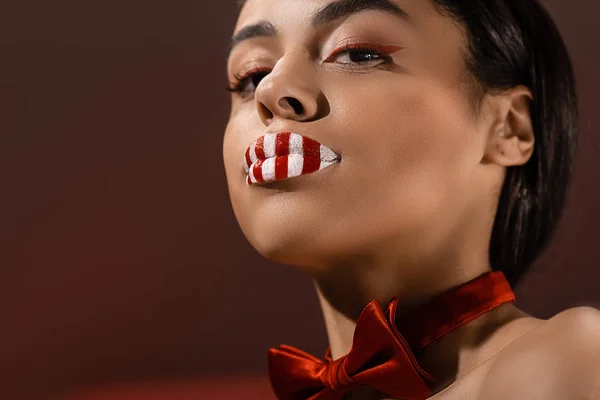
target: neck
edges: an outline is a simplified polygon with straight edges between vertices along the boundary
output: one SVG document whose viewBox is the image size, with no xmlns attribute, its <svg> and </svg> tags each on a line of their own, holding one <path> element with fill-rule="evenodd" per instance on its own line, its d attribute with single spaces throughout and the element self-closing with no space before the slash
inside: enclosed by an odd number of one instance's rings
<svg viewBox="0 0 600 400">
<path fill-rule="evenodd" d="M 514 340 L 539 324 L 539 320 L 532 318 L 518 309 L 511 303 L 507 303 L 493 309 L 430 345 L 419 356 L 419 362 L 423 368 L 436 377 L 434 392 L 441 390 L 449 384 L 472 371 Z M 453 279 L 437 279 L 427 285 L 421 284 L 419 288 L 414 285 L 403 285 L 402 290 L 380 290 L 379 295 L 359 295 L 354 298 L 364 299 L 360 302 L 348 300 L 353 292 L 360 293 L 361 285 L 347 286 L 353 289 L 343 291 L 347 296 L 338 295 L 325 280 L 315 280 L 316 287 L 323 313 L 331 350 L 332 358 L 337 359 L 348 353 L 352 345 L 353 336 L 358 316 L 368 301 L 376 298 L 384 309 L 392 297 L 399 297 L 398 314 L 418 307 L 427 300 L 491 270 L 490 268 L 482 268 L 468 275 L 452 274 Z M 381 282 L 400 282 L 397 278 Z M 372 277 L 370 283 L 378 281 Z"/>
</svg>

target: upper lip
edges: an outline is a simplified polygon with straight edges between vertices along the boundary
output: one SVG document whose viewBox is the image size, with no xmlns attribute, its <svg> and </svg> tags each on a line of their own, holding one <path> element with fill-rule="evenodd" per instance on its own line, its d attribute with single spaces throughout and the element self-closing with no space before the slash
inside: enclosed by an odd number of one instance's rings
<svg viewBox="0 0 600 400">
<path fill-rule="evenodd" d="M 299 133 L 291 131 L 283 131 L 274 133 L 266 133 L 254 140 L 246 150 L 244 156 L 244 166 L 247 173 L 251 165 L 255 162 L 276 156 L 283 156 L 291 154 L 300 154 L 311 155 L 313 146 L 319 148 L 317 150 L 319 158 L 324 161 L 338 161 L 342 158 L 335 152 L 315 139 Z M 289 146 L 276 146 L 277 142 L 288 136 L 293 139 L 296 135 L 300 136 L 304 145 L 300 148 L 294 146 L 291 142 Z M 312 144 L 307 149 L 308 143 Z M 317 156 L 317 154 L 312 154 L 313 156 Z M 266 142 L 268 146 L 264 146 Z"/>
</svg>

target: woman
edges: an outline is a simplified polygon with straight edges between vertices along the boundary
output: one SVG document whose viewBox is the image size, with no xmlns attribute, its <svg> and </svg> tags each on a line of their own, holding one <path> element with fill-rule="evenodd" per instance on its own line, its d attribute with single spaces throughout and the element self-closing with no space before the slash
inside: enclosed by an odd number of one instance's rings
<svg viewBox="0 0 600 400">
<path fill-rule="evenodd" d="M 300 268 L 313 278 L 325 319 L 330 346 L 325 362 L 290 347 L 270 350 L 270 373 L 278 398 L 349 399 L 407 398 L 412 399 L 600 399 L 600 312 L 591 308 L 573 308 L 546 320 L 536 319 L 515 307 L 511 289 L 549 241 L 563 209 L 575 147 L 577 108 L 572 68 L 561 37 L 546 11 L 533 0 L 247 0 L 242 6 L 230 48 L 227 66 L 233 105 L 224 138 L 224 162 L 233 209 L 246 238 L 266 258 Z"/>
</svg>

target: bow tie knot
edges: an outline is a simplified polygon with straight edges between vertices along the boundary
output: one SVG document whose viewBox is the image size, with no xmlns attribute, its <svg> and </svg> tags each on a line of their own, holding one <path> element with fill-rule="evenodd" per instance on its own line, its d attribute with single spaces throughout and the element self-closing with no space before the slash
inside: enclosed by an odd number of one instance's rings
<svg viewBox="0 0 600 400">
<path fill-rule="evenodd" d="M 324 365 L 320 378 L 324 386 L 333 391 L 339 392 L 340 391 L 349 391 L 359 386 L 348 374 L 346 369 L 347 355 L 333 361 L 331 359 L 330 352 L 327 352 L 326 359 L 330 362 Z"/>
</svg>

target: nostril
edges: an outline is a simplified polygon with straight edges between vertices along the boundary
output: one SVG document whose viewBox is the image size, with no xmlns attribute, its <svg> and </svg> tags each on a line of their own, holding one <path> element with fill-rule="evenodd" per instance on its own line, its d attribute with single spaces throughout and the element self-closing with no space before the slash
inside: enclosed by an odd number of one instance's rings
<svg viewBox="0 0 600 400">
<path fill-rule="evenodd" d="M 286 101 L 293 109 L 295 113 L 299 115 L 303 113 L 304 109 L 300 101 L 293 97 L 286 97 L 281 100 L 282 101 Z"/>
<path fill-rule="evenodd" d="M 268 120 L 272 119 L 274 116 L 270 109 L 262 103 L 259 103 L 258 107 L 259 109 L 259 114 L 264 118 Z"/>
</svg>

